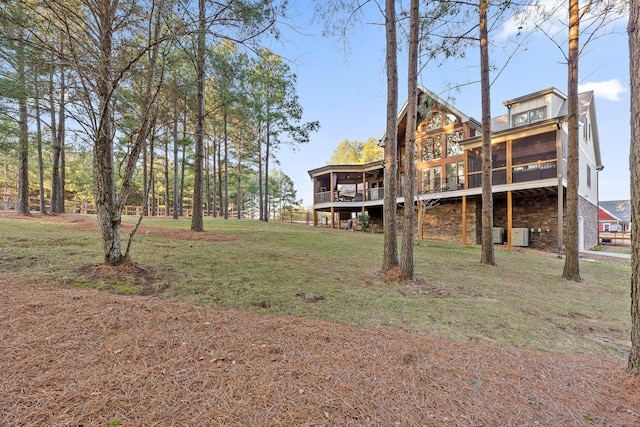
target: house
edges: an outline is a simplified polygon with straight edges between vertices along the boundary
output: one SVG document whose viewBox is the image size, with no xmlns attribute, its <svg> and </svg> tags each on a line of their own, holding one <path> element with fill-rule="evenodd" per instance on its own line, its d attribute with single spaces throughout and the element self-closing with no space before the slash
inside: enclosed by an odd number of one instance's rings
<svg viewBox="0 0 640 427">
<path fill-rule="evenodd" d="M 599 230 L 601 243 L 606 244 L 611 244 L 630 245 L 631 235 L 631 205 L 629 200 L 615 200 L 613 201 L 603 201 L 599 202 Z"/>
<path fill-rule="evenodd" d="M 505 101 L 506 113 L 492 119 L 492 141 L 494 242 L 560 251 L 565 240 L 567 168 L 567 97 L 554 87 Z M 481 124 L 423 87 L 419 87 L 419 104 L 429 106 L 426 113 L 419 113 L 416 132 L 416 168 L 417 193 L 409 203 L 418 210 L 418 231 L 422 237 L 466 244 L 481 242 Z M 380 161 L 364 165 L 329 165 L 308 171 L 314 187 L 314 225 L 317 225 L 317 212 L 327 212 L 331 219 L 331 227 L 335 227 L 360 212 L 366 212 L 374 223 L 382 221 L 384 186 L 384 171 Z M 598 172 L 602 169 L 594 97 L 593 91 L 579 94 L 579 239 L 580 249 L 598 245 Z M 398 205 L 401 210 L 407 205 L 401 186 L 405 179 L 404 151 L 405 147 L 406 103 L 399 113 L 398 136 Z"/>
</svg>

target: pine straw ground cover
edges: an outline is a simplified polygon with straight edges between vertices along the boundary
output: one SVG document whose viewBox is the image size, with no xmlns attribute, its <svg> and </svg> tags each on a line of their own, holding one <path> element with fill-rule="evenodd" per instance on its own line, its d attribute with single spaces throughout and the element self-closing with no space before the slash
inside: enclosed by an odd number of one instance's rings
<svg viewBox="0 0 640 427">
<path fill-rule="evenodd" d="M 0 426 L 281 426 L 579 426 L 583 425 L 636 426 L 640 423 L 640 381 L 624 375 L 624 361 L 609 356 L 582 354 L 554 354 L 465 344 L 402 333 L 349 328 L 326 322 L 283 316 L 263 316 L 243 311 L 219 311 L 206 306 L 160 300 L 152 297 L 115 295 L 103 292 L 14 283 L 11 277 L 0 279 Z"/>
<path fill-rule="evenodd" d="M 170 301 L 151 296 L 123 295 L 31 281 L 13 273 L 0 274 L 0 426 L 472 426 L 640 426 L 640 380 L 624 375 L 625 359 L 599 353 L 555 353 L 457 342 L 415 334 L 343 326 L 330 322 L 290 316 L 261 315 L 249 310 L 221 310 L 211 306 Z M 82 274 L 109 274 L 104 266 Z"/>
</svg>

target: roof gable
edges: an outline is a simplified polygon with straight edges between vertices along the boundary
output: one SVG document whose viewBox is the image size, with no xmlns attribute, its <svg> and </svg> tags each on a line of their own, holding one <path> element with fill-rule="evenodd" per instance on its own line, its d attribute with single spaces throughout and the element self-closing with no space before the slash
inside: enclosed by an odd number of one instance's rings
<svg viewBox="0 0 640 427">
<path fill-rule="evenodd" d="M 622 221 L 631 222 L 631 205 L 629 200 L 616 200 L 612 201 L 600 201 L 599 206 L 615 217 Z"/>
</svg>

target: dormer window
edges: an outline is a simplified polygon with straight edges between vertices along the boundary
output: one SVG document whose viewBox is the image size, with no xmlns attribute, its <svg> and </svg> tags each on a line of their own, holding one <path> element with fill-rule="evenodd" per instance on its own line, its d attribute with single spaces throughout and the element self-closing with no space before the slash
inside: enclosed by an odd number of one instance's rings
<svg viewBox="0 0 640 427">
<path fill-rule="evenodd" d="M 512 126 L 515 127 L 521 126 L 541 121 L 546 119 L 546 107 L 540 107 L 512 115 Z"/>
</svg>

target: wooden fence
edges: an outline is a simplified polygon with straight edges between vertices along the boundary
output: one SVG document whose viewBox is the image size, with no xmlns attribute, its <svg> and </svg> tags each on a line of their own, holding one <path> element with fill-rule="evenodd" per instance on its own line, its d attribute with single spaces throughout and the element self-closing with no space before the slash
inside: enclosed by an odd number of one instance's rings
<svg viewBox="0 0 640 427">
<path fill-rule="evenodd" d="M 311 225 L 311 216 L 309 212 L 305 211 L 272 211 L 269 216 L 270 221 L 302 224 Z M 90 214 L 96 214 L 96 210 L 94 204 L 87 201 L 67 201 L 65 203 L 65 212 L 69 213 Z M 0 211 L 13 211 L 16 209 L 17 199 L 16 195 L 0 193 Z M 143 207 L 135 205 L 125 205 L 122 215 L 131 216 L 140 216 L 143 212 Z M 32 212 L 40 212 L 40 200 L 36 197 L 29 197 L 29 210 Z M 259 215 L 258 211 L 250 210 L 242 210 L 239 217 L 249 219 L 259 219 Z M 165 216 L 166 210 L 164 205 L 160 205 L 155 207 L 156 215 L 160 217 Z M 181 217 L 191 217 L 192 211 L 191 207 L 182 208 L 182 213 Z M 230 211 L 228 215 L 229 219 L 238 218 L 238 211 Z M 212 212 L 203 208 L 203 216 L 208 217 L 213 216 Z M 51 208 L 50 201 L 46 200 L 45 205 L 48 212 Z M 169 206 L 169 216 L 173 216 L 173 207 Z M 223 216 L 221 212 L 217 211 L 215 216 L 219 217 Z M 152 216 L 150 212 L 146 216 Z"/>
</svg>

